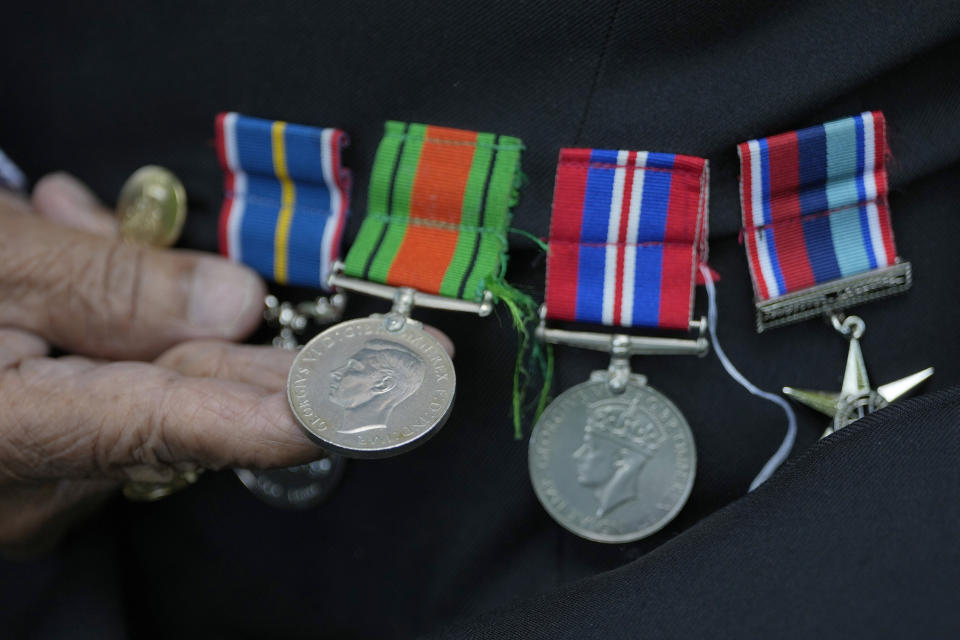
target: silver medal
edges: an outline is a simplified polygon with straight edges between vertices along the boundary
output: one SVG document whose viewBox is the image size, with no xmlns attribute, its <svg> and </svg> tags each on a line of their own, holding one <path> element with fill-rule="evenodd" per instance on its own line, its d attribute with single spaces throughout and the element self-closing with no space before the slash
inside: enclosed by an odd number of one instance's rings
<svg viewBox="0 0 960 640">
<path fill-rule="evenodd" d="M 592 372 L 590 380 L 568 389 L 547 407 L 533 429 L 529 445 L 529 472 L 536 495 L 547 512 L 564 528 L 585 539 L 606 543 L 628 543 L 658 532 L 680 512 L 691 492 L 696 471 L 696 452 L 692 433 L 684 416 L 670 400 L 647 384 L 644 376 L 631 372 L 630 357 L 636 355 L 704 355 L 708 349 L 705 318 L 691 323 L 690 328 L 700 333 L 696 339 L 676 339 L 553 329 L 545 327 L 546 310 L 541 308 L 541 323 L 536 336 L 544 342 L 607 352 L 612 356 L 608 370 Z"/>
<path fill-rule="evenodd" d="M 345 459 L 336 455 L 330 455 L 303 465 L 281 469 L 258 470 L 236 469 L 235 473 L 244 485 L 256 496 L 273 507 L 289 509 L 308 509 L 316 506 L 328 499 L 338 485 L 343 475 L 346 465 Z"/>
<path fill-rule="evenodd" d="M 292 411 L 304 428 L 325 450 L 356 458 L 376 458 L 396 455 L 420 445 L 434 435 L 446 421 L 454 400 L 456 375 L 452 361 L 441 344 L 422 328 L 421 324 L 400 313 L 393 312 L 385 315 L 348 321 L 326 330 L 308 342 L 298 354 L 288 377 L 288 397 Z"/>
<path fill-rule="evenodd" d="M 529 447 L 529 470 L 536 495 L 549 514 L 561 525 L 576 535 L 598 542 L 623 543 L 635 541 L 656 532 L 672 520 L 684 505 L 692 489 L 696 466 L 695 446 L 689 426 L 681 413 L 670 400 L 645 384 L 641 376 L 633 375 L 622 392 L 614 394 L 604 376 L 605 372 L 599 372 L 595 379 L 575 386 L 561 394 L 545 411 L 533 430 Z"/>
</svg>

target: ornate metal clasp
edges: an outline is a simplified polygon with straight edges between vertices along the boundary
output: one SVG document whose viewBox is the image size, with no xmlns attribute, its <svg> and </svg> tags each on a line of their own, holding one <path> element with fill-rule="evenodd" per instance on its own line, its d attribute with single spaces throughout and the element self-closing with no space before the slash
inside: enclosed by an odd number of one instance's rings
<svg viewBox="0 0 960 640">
<path fill-rule="evenodd" d="M 903 292 L 910 288 L 912 281 L 911 263 L 899 261 L 890 266 L 820 284 L 799 291 L 756 303 L 758 332 L 826 314 L 830 316 L 842 309 Z"/>
</svg>

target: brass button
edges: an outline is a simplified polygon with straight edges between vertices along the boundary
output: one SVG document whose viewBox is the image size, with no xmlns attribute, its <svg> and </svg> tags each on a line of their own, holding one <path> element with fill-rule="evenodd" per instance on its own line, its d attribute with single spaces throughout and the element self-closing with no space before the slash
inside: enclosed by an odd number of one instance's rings
<svg viewBox="0 0 960 640">
<path fill-rule="evenodd" d="M 117 212 L 121 236 L 126 240 L 154 247 L 169 247 L 176 243 L 180 236 L 186 216 L 186 193 L 183 184 L 173 173 L 163 167 L 148 165 L 139 169 L 130 176 L 124 184 L 118 197 Z"/>
</svg>

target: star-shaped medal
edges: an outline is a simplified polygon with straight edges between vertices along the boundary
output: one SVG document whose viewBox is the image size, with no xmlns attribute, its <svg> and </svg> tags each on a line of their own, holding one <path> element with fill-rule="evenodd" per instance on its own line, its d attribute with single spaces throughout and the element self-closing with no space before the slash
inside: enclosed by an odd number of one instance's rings
<svg viewBox="0 0 960 640">
<path fill-rule="evenodd" d="M 833 418 L 833 424 L 827 428 L 822 437 L 831 434 L 868 414 L 885 406 L 908 393 L 934 374 L 933 366 L 905 377 L 872 389 L 869 380 L 859 341 L 865 329 L 865 323 L 858 316 L 850 316 L 842 322 L 834 321 L 835 328 L 849 339 L 849 348 L 841 390 L 834 392 L 783 387 L 783 393 L 801 403 Z"/>
</svg>

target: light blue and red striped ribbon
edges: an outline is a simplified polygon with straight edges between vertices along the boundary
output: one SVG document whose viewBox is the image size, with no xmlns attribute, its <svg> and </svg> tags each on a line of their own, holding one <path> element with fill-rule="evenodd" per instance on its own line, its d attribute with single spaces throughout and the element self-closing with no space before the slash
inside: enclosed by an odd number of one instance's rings
<svg viewBox="0 0 960 640">
<path fill-rule="evenodd" d="M 761 301 L 806 289 L 815 285 L 893 265 L 897 260 L 889 217 L 885 160 L 887 149 L 884 118 L 881 112 L 873 111 L 808 128 L 741 143 L 738 148 L 741 167 L 740 188 L 746 249 L 757 300 Z"/>
<path fill-rule="evenodd" d="M 546 296 L 547 318 L 619 326 L 636 326 L 687 329 L 691 317 L 696 265 L 705 259 L 708 188 L 708 162 L 703 158 L 639 151 L 587 149 L 561 149 L 557 171 L 549 243 Z"/>
<path fill-rule="evenodd" d="M 327 289 L 326 282 L 333 263 L 339 257 L 340 241 L 349 208 L 350 173 L 341 165 L 341 148 L 347 144 L 347 136 L 339 129 L 314 127 L 260 119 L 229 112 L 217 115 L 215 127 L 218 156 L 225 173 L 225 196 L 220 217 L 219 239 L 221 252 L 232 259 L 246 264 L 276 283 Z"/>
</svg>

